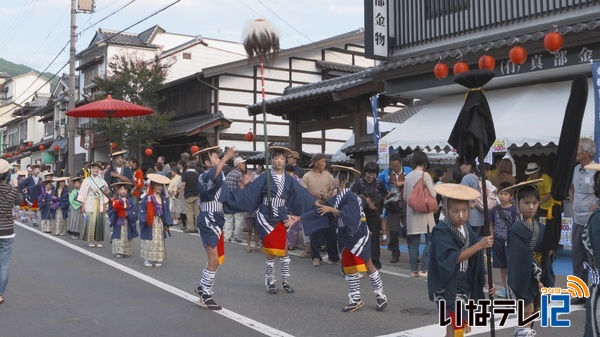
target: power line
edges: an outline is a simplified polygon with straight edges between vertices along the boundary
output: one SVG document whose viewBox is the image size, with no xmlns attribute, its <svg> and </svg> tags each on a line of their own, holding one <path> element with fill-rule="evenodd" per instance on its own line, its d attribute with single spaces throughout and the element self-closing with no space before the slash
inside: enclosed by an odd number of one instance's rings
<svg viewBox="0 0 600 337">
<path fill-rule="evenodd" d="M 29 15 L 30 11 L 29 8 L 32 4 L 34 0 L 30 0 L 24 7 L 23 6 L 11 24 L 10 27 L 0 39 L 0 45 L 6 45 L 18 30 L 17 26 L 21 27 L 24 17 Z M 37 4 L 38 0 L 35 0 Z"/>
</svg>

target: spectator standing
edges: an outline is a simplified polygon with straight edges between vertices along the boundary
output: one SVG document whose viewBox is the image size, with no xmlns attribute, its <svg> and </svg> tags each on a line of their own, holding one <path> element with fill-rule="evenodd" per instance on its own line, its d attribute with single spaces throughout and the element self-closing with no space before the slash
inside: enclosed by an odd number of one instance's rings
<svg viewBox="0 0 600 337">
<path fill-rule="evenodd" d="M 353 185 L 352 190 L 355 194 L 364 196 L 369 200 L 373 201 L 374 206 L 380 204 L 377 200 L 382 200 L 388 193 L 387 189 L 382 181 L 378 180 L 377 176 L 379 172 L 379 166 L 374 162 L 367 162 L 363 169 L 363 176 L 359 179 L 358 184 Z M 380 248 L 381 216 L 383 210 L 378 207 L 366 207 L 365 205 L 364 209 L 367 225 L 372 235 L 371 238 L 371 258 L 374 265 L 377 269 L 381 269 L 382 266 L 380 260 L 381 253 Z"/>
<path fill-rule="evenodd" d="M 127 166 L 129 167 L 133 174 L 133 187 L 131 191 L 131 199 L 136 208 L 139 203 L 141 194 L 144 187 L 144 178 L 142 170 L 140 169 L 139 162 L 137 158 L 130 157 L 127 162 Z"/>
<path fill-rule="evenodd" d="M 113 183 L 124 182 L 132 183 L 133 179 L 133 173 L 131 169 L 125 165 L 124 159 L 123 155 L 127 152 L 124 150 L 120 150 L 112 153 L 111 158 L 112 163 L 106 171 L 104 175 L 104 179 L 108 185 L 112 185 Z"/>
<path fill-rule="evenodd" d="M 509 158 L 504 158 L 497 162 L 495 172 L 494 174 L 490 173 L 490 177 L 489 180 L 495 187 L 500 188 L 500 184 L 504 182 L 509 183 L 507 184 L 514 185 L 516 182 L 516 178 L 511 174 L 513 173 L 512 168 L 512 163 Z"/>
<path fill-rule="evenodd" d="M 476 165 L 473 163 L 468 163 L 464 162 L 466 163 L 461 163 L 460 168 L 461 173 L 464 174 L 460 183 L 475 189 L 481 193 L 480 183 L 481 179 L 478 172 Z M 479 236 L 483 236 L 484 216 L 483 211 L 478 208 L 474 202 L 470 204 L 471 209 L 469 213 L 468 225 L 472 227 L 473 231 Z"/>
<path fill-rule="evenodd" d="M 312 157 L 311 162 L 308 166 L 312 169 L 304 175 L 302 179 L 302 186 L 306 188 L 319 202 L 326 202 L 333 194 L 333 177 L 329 172 L 325 171 L 326 163 L 326 158 L 324 154 L 320 153 L 315 153 Z M 337 244 L 337 237 L 336 232 L 337 226 L 334 217 L 330 217 L 330 227 L 320 230 L 311 234 L 310 240 L 313 244 L 311 246 L 311 257 L 313 261 L 313 266 L 319 267 L 322 259 L 319 252 L 319 245 L 315 244 L 318 240 L 318 231 L 322 234 L 325 240 L 329 263 L 339 263 L 340 259 Z"/>
<path fill-rule="evenodd" d="M 224 239 L 228 242 L 234 241 L 238 243 L 243 242 L 242 238 L 245 225 L 245 220 L 246 212 L 239 212 L 234 214 L 225 214 L 224 233 Z M 224 181 L 230 191 L 234 191 L 242 186 L 242 182 L 243 178 L 246 173 L 246 161 L 240 157 L 236 157 L 233 163 L 234 168 L 227 174 Z"/>
<path fill-rule="evenodd" d="M 15 235 L 14 228 L 14 222 L 11 216 L 13 207 L 22 203 L 22 196 L 16 188 L 5 183 L 7 177 L 9 173 L 9 164 L 5 159 L 0 159 L 0 195 L 3 195 L 0 199 L 0 305 L 5 302 L 4 296 L 9 277 L 9 269 Z"/>
<path fill-rule="evenodd" d="M 160 173 L 159 171 L 156 172 L 164 176 L 168 177 L 171 171 L 171 167 L 169 165 L 165 160 L 164 156 L 159 156 L 156 161 L 162 164 Z"/>
<path fill-rule="evenodd" d="M 301 167 L 298 163 L 301 159 L 299 154 L 297 151 L 293 151 L 288 155 L 287 160 L 287 164 L 289 164 L 293 166 L 294 172 L 293 170 L 294 175 L 301 179 L 302 179 L 304 173 L 303 172 Z"/>
<path fill-rule="evenodd" d="M 447 169 L 443 166 L 436 166 L 434 169 L 434 175 L 433 180 L 434 186 L 440 184 L 444 183 L 447 173 Z M 434 218 L 436 225 L 439 221 L 444 219 L 443 212 L 443 196 L 439 194 L 435 197 L 438 204 L 438 211 L 434 213 Z"/>
<path fill-rule="evenodd" d="M 407 207 L 407 241 L 409 252 L 409 258 L 412 272 L 411 277 L 415 278 L 417 277 L 426 278 L 427 276 L 431 230 L 435 226 L 434 215 L 435 209 L 428 213 L 418 213 L 409 207 Z M 414 170 L 406 176 L 404 195 L 405 201 L 417 184 L 422 180 L 432 197 L 436 197 L 432 178 L 426 170 L 428 163 L 428 158 L 426 154 L 420 151 L 415 151 L 413 155 L 413 164 Z M 421 239 L 421 235 L 425 235 L 425 240 L 426 244 L 420 262 L 420 271 L 419 268 L 419 250 Z"/>
<path fill-rule="evenodd" d="M 183 233 L 197 233 L 197 221 L 199 213 L 199 206 L 198 202 L 199 200 L 198 181 L 199 175 L 196 169 L 196 161 L 190 161 L 187 165 L 187 170 L 181 175 L 181 186 L 179 192 L 183 197 L 185 201 L 186 219 L 186 228 Z"/>
<path fill-rule="evenodd" d="M 552 179 L 549 175 L 541 173 L 541 169 L 537 163 L 528 163 L 525 173 L 528 177 L 527 181 L 538 179 L 542 179 L 542 181 L 536 185 L 540 195 L 540 205 L 537 212 L 536 217 L 538 220 L 540 216 L 546 217 L 548 212 L 552 205 L 556 204 L 560 205 L 560 203 L 554 200 L 551 195 L 552 183 Z"/>
<path fill-rule="evenodd" d="M 588 270 L 584 268 L 584 263 L 591 264 L 591 260 L 583 245 L 582 236 L 585 226 L 588 222 L 592 213 L 598 208 L 598 199 L 594 193 L 594 177 L 595 171 L 584 168 L 586 165 L 595 164 L 593 160 L 596 150 L 596 145 L 594 141 L 588 138 L 582 138 L 579 142 L 576 157 L 578 164 L 575 168 L 571 187 L 569 192 L 570 198 L 573 204 L 574 220 L 572 231 L 572 249 L 573 275 L 578 277 L 587 283 L 588 281 Z M 585 298 L 572 298 L 571 304 L 582 304 L 586 302 Z"/>
<path fill-rule="evenodd" d="M 377 179 L 384 182 L 389 193 L 384 203 L 386 204 L 384 215 L 382 219 L 382 244 L 386 244 L 386 229 L 389 229 L 389 239 L 388 248 L 392 253 L 391 263 L 395 263 L 399 262 L 400 253 L 399 246 L 400 229 L 406 225 L 406 215 L 404 193 L 405 176 L 410 173 L 412 169 L 403 165 L 402 160 L 399 154 L 394 153 L 390 155 L 389 164 L 390 168 L 382 170 Z"/>
<path fill-rule="evenodd" d="M 83 166 L 81 170 L 77 172 L 76 176 L 81 176 L 85 178 L 89 177 L 90 173 L 90 166 L 89 168 L 90 163 L 88 161 L 84 161 L 83 164 Z"/>
<path fill-rule="evenodd" d="M 182 200 L 177 194 L 181 184 L 181 178 L 180 174 L 179 166 L 174 166 L 171 170 L 171 181 L 167 189 L 169 197 L 170 204 L 170 208 L 174 226 L 180 225 L 179 224 L 182 202 Z"/>
<path fill-rule="evenodd" d="M 296 248 L 299 234 L 299 230 L 301 226 L 301 222 L 300 221 L 289 227 L 287 232 L 288 250 L 295 250 Z M 302 179 L 295 175 L 295 170 L 294 166 L 290 164 L 285 164 L 285 173 L 295 179 L 298 183 L 302 184 Z"/>
</svg>

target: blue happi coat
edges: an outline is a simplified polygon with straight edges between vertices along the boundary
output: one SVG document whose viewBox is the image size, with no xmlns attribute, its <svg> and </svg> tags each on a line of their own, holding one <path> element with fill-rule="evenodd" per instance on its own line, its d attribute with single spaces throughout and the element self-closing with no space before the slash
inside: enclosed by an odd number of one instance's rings
<svg viewBox="0 0 600 337">
<path fill-rule="evenodd" d="M 136 227 L 136 221 L 138 220 L 137 213 L 136 205 L 132 201 L 131 197 L 126 197 L 125 200 L 119 198 L 118 202 L 124 207 L 126 214 L 126 223 L 128 231 L 128 239 L 130 240 L 139 236 Z M 114 239 L 121 239 L 121 226 L 124 225 L 120 223 L 118 215 L 113 206 L 113 202 L 110 202 L 107 211 L 109 218 L 110 223 L 110 227 L 113 227 L 111 238 Z"/>
<path fill-rule="evenodd" d="M 60 209 L 61 210 L 63 219 L 67 219 L 69 214 L 68 215 L 70 203 L 69 200 L 69 192 L 67 187 L 65 186 L 62 190 L 60 195 L 57 195 L 58 191 L 58 188 L 55 188 L 54 198 L 52 198 L 52 203 L 54 204 L 58 203 L 58 207 L 57 209 L 55 205 L 53 208 L 56 208 L 56 210 Z"/>
<path fill-rule="evenodd" d="M 55 193 L 56 189 L 53 185 L 50 191 L 46 191 L 44 186 L 40 184 L 36 185 L 40 190 L 38 194 L 38 202 L 40 214 L 40 220 L 47 220 L 54 219 L 56 210 L 51 207 L 52 203 L 52 199 Z"/>
<path fill-rule="evenodd" d="M 147 194 L 140 202 L 138 213 L 138 217 L 140 229 L 140 238 L 143 240 L 152 240 L 152 224 L 149 225 L 146 223 L 147 207 L 149 200 L 149 195 Z M 162 216 L 163 226 L 171 226 L 173 222 L 169 208 L 169 199 L 163 195 L 161 199 L 162 199 L 162 208 L 163 214 Z M 167 235 L 166 230 L 163 235 L 164 235 L 165 239 Z M 155 209 L 155 218 L 157 215 Z"/>
<path fill-rule="evenodd" d="M 293 178 L 285 173 L 279 176 L 280 179 L 276 181 L 274 177 L 275 172 L 271 169 L 270 176 L 270 185 L 272 206 L 273 210 L 270 215 L 267 199 L 266 172 L 260 175 L 244 189 L 240 189 L 230 192 L 226 200 L 225 209 L 225 213 L 230 213 L 245 212 L 250 213 L 257 210 L 257 221 L 259 225 L 259 237 L 262 239 L 272 231 L 279 221 L 287 220 L 288 216 L 288 209 L 294 214 L 302 215 L 312 209 L 317 199 L 309 193 L 307 189 L 303 187 Z"/>
<path fill-rule="evenodd" d="M 226 184 L 224 184 L 225 175 L 221 172 L 215 176 L 216 170 L 216 166 L 202 173 L 199 177 L 199 184 L 198 189 L 201 202 L 201 209 L 197 221 L 197 226 L 200 232 L 204 244 L 212 247 L 216 247 L 223 231 L 223 227 L 225 222 L 222 203 L 226 201 L 230 191 Z"/>
</svg>

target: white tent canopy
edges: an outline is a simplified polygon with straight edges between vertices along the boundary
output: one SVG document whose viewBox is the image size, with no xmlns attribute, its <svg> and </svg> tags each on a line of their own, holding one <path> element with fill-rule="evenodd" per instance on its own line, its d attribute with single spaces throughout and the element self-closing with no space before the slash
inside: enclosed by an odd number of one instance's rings
<svg viewBox="0 0 600 337">
<path fill-rule="evenodd" d="M 537 144 L 543 146 L 558 144 L 566 107 L 569 98 L 572 81 L 541 84 L 485 92 L 493 118 L 497 140 L 505 139 L 507 148 L 513 145 L 519 147 L 532 147 Z M 395 148 L 399 147 L 406 149 L 450 150 L 450 146 L 447 141 L 465 100 L 465 94 L 459 95 L 442 97 L 429 104 L 414 116 L 398 126 L 380 140 Z M 592 80 L 588 79 L 588 98 L 580 136 L 594 136 L 594 91 Z"/>
</svg>

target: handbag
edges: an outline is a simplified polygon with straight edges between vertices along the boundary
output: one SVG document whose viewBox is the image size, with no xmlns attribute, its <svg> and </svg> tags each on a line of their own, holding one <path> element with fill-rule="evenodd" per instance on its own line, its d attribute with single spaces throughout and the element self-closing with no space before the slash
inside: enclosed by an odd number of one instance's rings
<svg viewBox="0 0 600 337">
<path fill-rule="evenodd" d="M 423 175 L 415 185 L 413 189 L 410 193 L 408 197 L 408 205 L 414 211 L 418 213 L 430 213 L 434 211 L 438 207 L 437 200 L 430 193 L 425 184 L 424 179 L 424 171 Z"/>
</svg>

